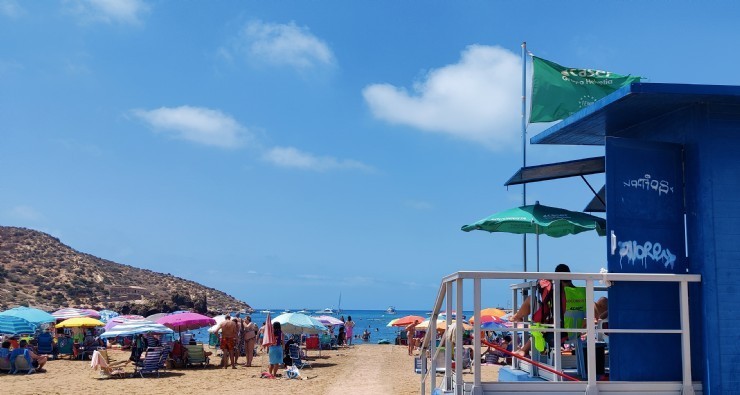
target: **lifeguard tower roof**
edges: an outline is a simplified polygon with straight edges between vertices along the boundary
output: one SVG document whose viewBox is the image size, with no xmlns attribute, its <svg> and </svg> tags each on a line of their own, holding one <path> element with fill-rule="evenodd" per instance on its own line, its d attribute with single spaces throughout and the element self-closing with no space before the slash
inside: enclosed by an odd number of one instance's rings
<svg viewBox="0 0 740 395">
<path fill-rule="evenodd" d="M 618 137 L 629 136 L 630 128 L 643 122 L 670 115 L 672 112 L 701 103 L 724 105 L 740 105 L 740 86 L 649 83 L 633 83 L 622 88 L 531 138 L 532 144 L 588 145 L 604 145 L 606 135 Z"/>
</svg>

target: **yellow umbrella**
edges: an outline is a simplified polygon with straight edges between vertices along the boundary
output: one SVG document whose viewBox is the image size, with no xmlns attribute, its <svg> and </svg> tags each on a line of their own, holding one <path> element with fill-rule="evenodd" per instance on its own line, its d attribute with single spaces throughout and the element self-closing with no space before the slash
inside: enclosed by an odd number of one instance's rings
<svg viewBox="0 0 740 395">
<path fill-rule="evenodd" d="M 85 327 L 90 327 L 105 326 L 105 323 L 99 320 L 93 318 L 87 317 L 75 317 L 77 318 L 72 318 L 65 320 L 55 326 L 58 328 L 62 328 Z"/>
<path fill-rule="evenodd" d="M 391 320 L 387 325 L 387 327 L 391 327 L 395 325 L 393 324 L 399 320 L 399 318 L 398 318 Z"/>
</svg>

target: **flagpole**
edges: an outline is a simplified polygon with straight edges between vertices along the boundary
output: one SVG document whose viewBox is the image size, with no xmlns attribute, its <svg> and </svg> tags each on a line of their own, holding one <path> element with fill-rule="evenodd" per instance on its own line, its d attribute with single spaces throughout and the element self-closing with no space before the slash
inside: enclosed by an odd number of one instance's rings
<svg viewBox="0 0 740 395">
<path fill-rule="evenodd" d="M 526 45 L 526 41 L 521 44 L 522 50 L 522 92 L 521 115 L 522 148 L 523 158 L 522 167 L 526 167 L 526 121 Z M 523 271 L 527 273 L 527 236 L 525 232 L 523 235 Z M 526 183 L 522 183 L 522 205 L 526 206 L 527 202 L 526 195 Z"/>
</svg>

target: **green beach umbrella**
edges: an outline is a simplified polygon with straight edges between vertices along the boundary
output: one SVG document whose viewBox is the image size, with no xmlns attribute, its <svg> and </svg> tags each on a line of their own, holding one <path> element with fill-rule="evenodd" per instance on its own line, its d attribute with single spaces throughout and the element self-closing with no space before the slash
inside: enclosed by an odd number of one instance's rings
<svg viewBox="0 0 740 395">
<path fill-rule="evenodd" d="M 601 237 L 606 235 L 606 220 L 602 218 L 581 212 L 577 212 L 559 208 L 542 205 L 537 202 L 536 204 L 517 207 L 497 213 L 471 224 L 462 226 L 462 230 L 467 232 L 475 230 L 482 230 L 490 232 L 499 232 L 519 234 L 533 234 L 538 235 L 543 234 L 553 237 L 560 237 L 592 230 L 596 230 Z M 538 250 L 537 263 L 537 271 L 539 271 L 539 252 Z"/>
</svg>

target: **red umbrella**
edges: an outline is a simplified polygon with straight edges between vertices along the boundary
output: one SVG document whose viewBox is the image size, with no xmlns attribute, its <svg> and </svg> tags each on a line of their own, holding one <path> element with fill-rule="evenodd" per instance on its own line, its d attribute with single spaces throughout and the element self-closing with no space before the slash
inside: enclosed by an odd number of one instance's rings
<svg viewBox="0 0 740 395">
<path fill-rule="evenodd" d="M 414 323 L 416 320 L 420 323 L 424 321 L 425 319 L 424 317 L 413 315 L 408 315 L 410 316 L 405 316 L 393 321 L 392 326 L 407 326 Z"/>
</svg>

